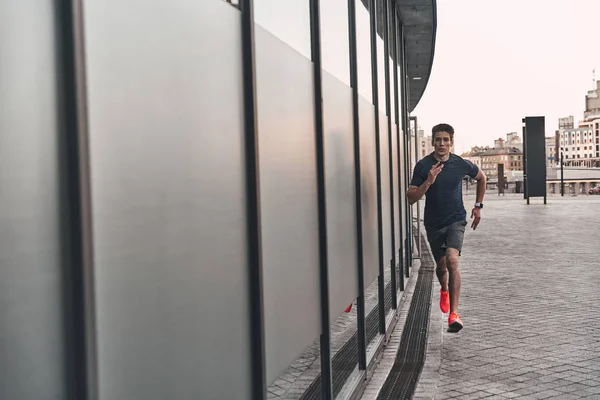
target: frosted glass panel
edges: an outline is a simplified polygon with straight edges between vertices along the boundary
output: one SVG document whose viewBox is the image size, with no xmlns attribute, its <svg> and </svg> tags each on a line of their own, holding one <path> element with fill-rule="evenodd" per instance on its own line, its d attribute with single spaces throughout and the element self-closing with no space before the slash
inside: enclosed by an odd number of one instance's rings
<svg viewBox="0 0 600 400">
<path fill-rule="evenodd" d="M 61 204 L 59 196 L 59 139 L 63 134 L 59 116 L 60 92 L 58 83 L 55 8 L 54 2 L 22 1 L 3 1 L 0 6 L 0 306 L 0 398 L 8 400 L 64 400 L 67 396 L 66 359 L 64 308 L 63 263 L 60 215 Z"/>
<path fill-rule="evenodd" d="M 382 210 L 382 216 L 384 260 L 384 268 L 390 263 L 392 254 L 391 233 L 391 215 L 390 192 L 390 179 L 389 156 L 389 143 L 387 122 L 387 118 L 384 113 L 380 113 L 380 143 L 381 165 L 381 188 Z"/>
<path fill-rule="evenodd" d="M 348 2 L 347 1 L 329 0 L 320 0 L 321 24 L 322 68 L 330 73 L 342 82 L 349 86 L 350 82 L 349 57 Z"/>
<path fill-rule="evenodd" d="M 386 100 L 385 93 L 386 88 L 385 69 L 385 64 L 386 60 L 384 56 L 384 42 L 378 34 L 377 39 L 377 58 L 378 88 L 379 110 L 384 115 L 386 111 Z"/>
<path fill-rule="evenodd" d="M 309 2 L 305 0 L 254 0 L 254 14 L 255 22 L 308 59 L 311 59 L 310 13 Z"/>
<path fill-rule="evenodd" d="M 320 314 L 318 222 L 314 122 L 313 82 L 312 63 L 261 27 L 256 27 L 256 59 L 261 192 L 265 331 L 267 379 L 269 384 L 309 346 L 321 333 Z"/>
<path fill-rule="evenodd" d="M 355 0 L 356 15 L 357 53 L 358 81 L 358 88 L 360 95 L 370 102 L 372 102 L 372 80 L 371 57 L 370 34 L 370 16 L 369 12 L 365 7 L 361 0 Z"/>
<path fill-rule="evenodd" d="M 391 142 L 393 158 L 392 179 L 394 187 L 393 189 L 394 201 L 394 214 L 395 236 L 395 251 L 397 252 L 400 245 L 399 207 L 399 192 L 398 169 L 398 164 L 399 156 L 398 158 L 397 133 L 397 125 L 392 123 L 392 144 Z"/>
<path fill-rule="evenodd" d="M 104 0 L 85 3 L 86 44 L 89 88 L 90 133 L 96 276 L 99 373 L 101 400 L 142 399 L 250 399 L 250 364 L 244 182 L 240 11 L 221 1 L 188 1 Z"/>
<path fill-rule="evenodd" d="M 356 237 L 356 222 L 353 139 L 352 104 L 352 92 L 350 88 L 326 72 L 323 75 L 323 97 L 325 148 L 326 153 L 325 164 L 326 170 L 328 249 L 329 262 L 330 316 L 333 321 L 358 295 Z"/>
<path fill-rule="evenodd" d="M 364 98 L 359 97 L 359 107 L 361 170 L 361 192 L 363 227 L 364 276 L 365 288 L 379 275 L 378 238 L 377 204 L 376 157 L 375 134 L 375 117 L 374 106 Z"/>
</svg>

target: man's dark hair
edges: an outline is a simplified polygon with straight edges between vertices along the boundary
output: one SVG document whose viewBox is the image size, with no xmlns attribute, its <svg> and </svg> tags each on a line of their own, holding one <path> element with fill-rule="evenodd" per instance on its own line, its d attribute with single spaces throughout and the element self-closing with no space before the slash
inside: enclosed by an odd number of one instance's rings
<svg viewBox="0 0 600 400">
<path fill-rule="evenodd" d="M 448 124 L 442 123 L 437 125 L 432 128 L 432 142 L 435 141 L 435 137 L 436 133 L 443 132 L 447 132 L 450 136 L 451 141 L 453 141 L 454 135 L 454 130 L 452 126 Z"/>
</svg>

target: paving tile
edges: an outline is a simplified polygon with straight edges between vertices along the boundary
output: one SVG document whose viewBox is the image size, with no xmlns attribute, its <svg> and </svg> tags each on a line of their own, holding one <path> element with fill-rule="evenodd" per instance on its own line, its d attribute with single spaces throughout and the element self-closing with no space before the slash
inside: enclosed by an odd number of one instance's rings
<svg viewBox="0 0 600 400">
<path fill-rule="evenodd" d="M 427 356 L 436 355 L 441 359 L 437 388 L 429 375 L 424 390 L 429 386 L 436 390 L 436 398 L 443 398 L 445 384 L 462 393 L 464 398 L 478 398 L 485 396 L 492 398 L 553 398 L 600 397 L 600 314 L 596 310 L 596 286 L 600 279 L 599 256 L 600 240 L 597 223 L 588 217 L 598 211 L 600 200 L 588 197 L 564 198 L 549 196 L 548 206 L 526 205 L 522 198 L 508 197 L 504 199 L 489 199 L 479 230 L 466 232 L 461 258 L 462 288 L 460 312 L 466 328 L 458 334 L 446 334 L 442 315 L 430 327 L 439 329 L 429 336 L 442 335 L 441 347 L 427 348 Z M 562 325 L 557 329 L 550 321 L 560 319 Z"/>
</svg>

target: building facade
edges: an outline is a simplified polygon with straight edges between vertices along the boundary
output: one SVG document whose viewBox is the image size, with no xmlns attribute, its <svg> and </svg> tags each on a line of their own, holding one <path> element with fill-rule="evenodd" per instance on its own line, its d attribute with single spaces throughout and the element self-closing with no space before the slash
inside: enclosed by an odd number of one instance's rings
<svg viewBox="0 0 600 400">
<path fill-rule="evenodd" d="M 545 143 L 546 151 L 545 149 L 546 161 L 546 168 L 548 169 L 554 167 L 559 160 L 557 159 L 556 154 L 556 138 L 554 137 L 546 137 Z"/>
<path fill-rule="evenodd" d="M 600 82 L 596 82 L 596 88 L 587 92 L 585 99 L 585 104 L 584 119 L 578 122 L 578 128 L 574 128 L 573 117 L 563 118 L 559 119 L 559 129 L 556 133 L 555 145 L 558 150 L 556 153 L 557 164 L 560 164 L 560 158 L 562 154 L 563 164 L 567 166 L 578 166 L 594 168 L 600 168 Z"/>
<path fill-rule="evenodd" d="M 393 327 L 405 278 L 412 273 L 412 217 L 405 190 L 415 144 L 407 134 L 410 116 L 424 92 L 431 73 L 436 33 L 436 1 L 402 1 L 234 0 L 169 1 L 67 0 L 58 2 L 4 1 L 0 13 L 0 114 L 3 155 L 0 159 L 3 195 L 0 220 L 6 234 L 0 235 L 0 339 L 0 398 L 8 400 L 156 400 L 211 399 L 264 400 L 285 392 L 278 379 L 304 354 L 303 370 L 286 376 L 287 381 L 302 380 L 319 392 L 306 398 L 343 398 L 342 389 L 354 392 L 376 364 L 375 358 Z M 357 317 L 346 324 L 357 339 L 346 347 L 351 363 L 342 371 L 331 355 L 341 346 L 331 331 L 350 303 Z"/>
<path fill-rule="evenodd" d="M 506 147 L 502 148 L 495 148 L 487 150 L 476 155 L 479 157 L 482 171 L 485 173 L 490 183 L 497 182 L 498 178 L 498 165 L 503 163 L 506 177 L 509 181 L 512 175 L 511 172 L 523 170 L 523 155 L 521 151 L 512 147 Z"/>
<path fill-rule="evenodd" d="M 432 135 L 426 136 L 423 130 L 419 129 L 418 132 L 419 136 L 420 148 L 420 158 L 422 158 L 430 154 L 434 151 L 434 148 L 432 142 Z"/>
<path fill-rule="evenodd" d="M 498 175 L 498 164 L 503 164 L 505 175 L 507 181 L 522 180 L 523 163 L 522 142 L 520 137 L 514 131 L 506 135 L 506 139 L 501 138 L 495 139 L 493 147 L 485 146 L 475 146 L 469 151 L 461 155 L 465 159 L 469 160 L 479 167 L 486 175 L 489 183 L 497 183 Z"/>
</svg>

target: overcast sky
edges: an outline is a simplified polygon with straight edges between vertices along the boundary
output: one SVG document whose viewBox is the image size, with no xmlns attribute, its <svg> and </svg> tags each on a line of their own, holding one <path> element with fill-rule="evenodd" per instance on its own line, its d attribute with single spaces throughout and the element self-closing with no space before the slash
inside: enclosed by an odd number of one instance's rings
<svg viewBox="0 0 600 400">
<path fill-rule="evenodd" d="M 431 77 L 423 97 L 412 115 L 418 116 L 420 125 L 428 134 L 437 122 L 447 122 L 455 127 L 455 152 L 460 153 L 475 145 L 493 145 L 494 140 L 512 131 L 521 132 L 521 119 L 526 116 L 546 116 L 546 136 L 553 135 L 560 117 L 573 115 L 576 121 L 582 119 L 587 91 L 593 89 L 592 71 L 595 67 L 600 79 L 600 0 L 437 0 L 438 23 L 435 55 Z M 259 24 L 293 47 L 307 58 L 310 58 L 310 23 L 308 2 L 304 0 L 255 0 L 255 16 Z M 321 0 L 323 68 L 345 83 L 349 84 L 348 62 L 347 13 L 346 2 L 338 0 Z M 366 9 L 357 1 L 357 27 L 359 54 L 359 92 L 370 101 L 369 18 Z"/>
<path fill-rule="evenodd" d="M 479 0 L 438 0 L 438 26 L 435 57 L 431 77 L 423 98 L 412 114 L 419 116 L 419 123 L 428 134 L 436 122 L 447 122 L 454 126 L 456 133 L 455 150 L 458 154 L 474 145 L 493 145 L 493 140 L 512 131 L 521 132 L 521 117 L 542 115 L 546 117 L 546 134 L 551 136 L 557 127 L 559 117 L 573 115 L 576 121 L 582 119 L 587 91 L 593 89 L 592 70 L 596 68 L 596 76 L 600 79 L 600 0 L 570 0 L 566 1 L 528 0 L 485 1 Z"/>
</svg>

